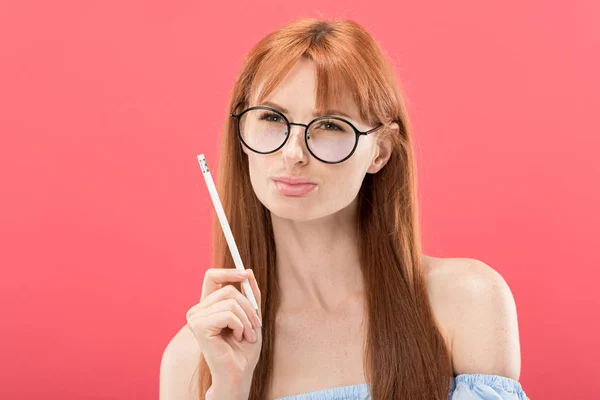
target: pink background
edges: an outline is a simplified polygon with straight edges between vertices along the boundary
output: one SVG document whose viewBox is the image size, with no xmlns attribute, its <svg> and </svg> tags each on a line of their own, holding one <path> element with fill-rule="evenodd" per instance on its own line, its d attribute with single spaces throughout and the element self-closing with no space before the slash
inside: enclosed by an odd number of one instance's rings
<svg viewBox="0 0 600 400">
<path fill-rule="evenodd" d="M 483 260 L 502 274 L 513 290 L 519 313 L 522 353 L 522 383 L 531 399 L 600 398 L 598 265 L 599 189 L 600 165 L 596 158 L 599 149 L 600 33 L 597 1 L 518 1 L 492 2 L 370 1 L 299 2 L 257 1 L 203 3 L 198 1 L 20 1 L 4 1 L 0 6 L 0 268 L 0 399 L 149 399 L 158 397 L 159 360 L 167 343 L 185 322 L 185 311 L 199 300 L 202 276 L 210 261 L 210 221 L 214 213 L 195 155 L 204 152 L 213 165 L 231 88 L 245 53 L 263 35 L 300 16 L 348 17 L 364 25 L 392 56 L 407 97 L 418 153 L 425 253 L 441 257 L 471 257 Z"/>
</svg>

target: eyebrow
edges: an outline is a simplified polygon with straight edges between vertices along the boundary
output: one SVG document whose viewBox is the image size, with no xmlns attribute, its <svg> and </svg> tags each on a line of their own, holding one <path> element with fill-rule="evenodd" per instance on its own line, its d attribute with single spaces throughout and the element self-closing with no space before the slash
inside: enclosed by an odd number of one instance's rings
<svg viewBox="0 0 600 400">
<path fill-rule="evenodd" d="M 352 120 L 356 120 L 348 114 L 336 109 L 327 109 L 324 114 L 320 114 L 315 112 L 312 114 L 314 117 L 334 115 L 339 115 L 347 118 Z M 283 113 L 289 113 L 289 110 L 273 102 L 268 101 L 264 101 L 263 104 L 270 107 L 277 109 Z"/>
</svg>

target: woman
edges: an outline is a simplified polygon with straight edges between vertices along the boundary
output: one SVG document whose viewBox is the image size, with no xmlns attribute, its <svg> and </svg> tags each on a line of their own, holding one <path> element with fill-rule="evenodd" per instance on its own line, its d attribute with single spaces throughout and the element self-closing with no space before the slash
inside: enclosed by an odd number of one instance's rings
<svg viewBox="0 0 600 400">
<path fill-rule="evenodd" d="M 372 37 L 355 22 L 302 19 L 266 36 L 251 50 L 235 85 L 220 154 L 219 191 L 259 306 L 258 316 L 240 289 L 243 278 L 232 268 L 233 262 L 218 223 L 214 226 L 215 249 L 213 267 L 206 272 L 200 303 L 188 310 L 187 323 L 167 346 L 161 364 L 161 400 L 190 399 L 378 399 L 527 399 L 519 383 L 520 353 L 516 311 L 512 294 L 501 276 L 482 262 L 472 259 L 439 259 L 421 254 L 418 221 L 414 159 L 407 115 L 391 64 Z"/>
</svg>

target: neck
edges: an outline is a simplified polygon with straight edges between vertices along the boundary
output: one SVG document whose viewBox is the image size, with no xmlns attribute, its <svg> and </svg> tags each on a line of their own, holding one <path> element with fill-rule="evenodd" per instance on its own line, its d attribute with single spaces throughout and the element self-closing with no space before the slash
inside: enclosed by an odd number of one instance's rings
<svg viewBox="0 0 600 400">
<path fill-rule="evenodd" d="M 277 256 L 276 261 L 282 308 L 290 312 L 334 312 L 343 308 L 349 300 L 362 297 L 363 287 L 362 272 L 360 268 L 356 222 L 357 207 L 355 200 L 351 205 L 331 215 L 316 220 L 306 221 L 294 221 L 280 218 L 272 214 L 272 220 Z"/>
</svg>

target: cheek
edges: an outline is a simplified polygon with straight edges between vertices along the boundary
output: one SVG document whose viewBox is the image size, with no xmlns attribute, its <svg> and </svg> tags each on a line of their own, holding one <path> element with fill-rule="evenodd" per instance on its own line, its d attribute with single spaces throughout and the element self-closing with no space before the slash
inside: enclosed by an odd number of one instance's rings
<svg viewBox="0 0 600 400">
<path fill-rule="evenodd" d="M 342 166 L 329 175 L 327 180 L 328 191 L 327 196 L 331 199 L 336 199 L 339 201 L 351 201 L 358 193 L 365 175 L 365 172 L 362 163 L 350 162 L 347 159 L 348 164 Z"/>
<path fill-rule="evenodd" d="M 248 160 L 250 182 L 255 193 L 259 200 L 265 205 L 268 201 L 268 194 L 270 189 L 269 187 L 271 172 L 269 157 L 261 156 L 256 157 L 253 155 L 249 155 Z"/>
<path fill-rule="evenodd" d="M 353 161 L 356 165 L 355 167 L 365 171 L 368 169 L 371 162 L 376 151 L 376 143 L 374 137 L 366 137 L 362 136 L 360 140 L 354 155 L 353 154 L 354 159 Z"/>
<path fill-rule="evenodd" d="M 265 167 L 261 162 L 261 161 L 250 155 L 248 158 L 249 160 L 249 173 L 252 185 L 256 190 L 260 189 L 260 186 L 265 177 L 266 172 Z"/>
</svg>

